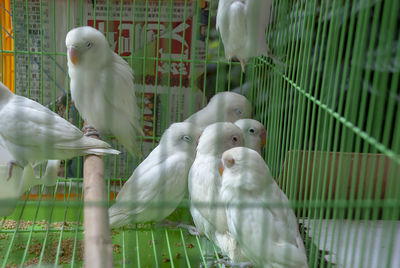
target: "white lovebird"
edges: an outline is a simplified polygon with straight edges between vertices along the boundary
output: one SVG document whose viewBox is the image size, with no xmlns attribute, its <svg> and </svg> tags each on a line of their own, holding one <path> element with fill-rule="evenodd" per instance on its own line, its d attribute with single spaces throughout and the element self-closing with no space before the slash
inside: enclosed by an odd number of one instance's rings
<svg viewBox="0 0 400 268">
<path fill-rule="evenodd" d="M 159 144 L 139 166 L 135 170 L 127 182 L 123 186 L 116 199 L 116 203 L 109 208 L 110 226 L 115 228 L 131 223 L 154 221 L 160 221 L 172 213 L 178 205 L 186 193 L 188 173 L 195 157 L 198 140 L 201 134 L 201 130 L 191 123 L 185 122 L 173 124 L 166 130 L 162 136 Z"/>
<path fill-rule="evenodd" d="M 221 184 L 221 178 L 218 172 L 218 166 L 223 152 L 231 148 L 238 146 L 243 146 L 243 142 L 242 131 L 235 124 L 227 122 L 220 122 L 209 125 L 203 132 L 198 144 L 196 157 L 194 163 L 190 169 L 188 186 L 190 197 L 190 210 L 196 227 L 199 232 L 205 235 L 220 248 L 223 253 L 228 255 L 232 261 L 237 262 L 243 261 L 243 255 L 237 243 L 229 232 L 226 220 L 225 208 L 218 206 L 219 198 L 219 192 Z"/>
<path fill-rule="evenodd" d="M 203 129 L 209 125 L 216 122 L 234 122 L 240 119 L 245 118 L 251 118 L 251 110 L 252 108 L 250 103 L 245 96 L 232 92 L 220 92 L 213 96 L 210 100 L 208 104 L 202 109 L 195 113 L 185 120 L 185 122 L 190 122 L 195 124 L 199 127 Z"/>
<path fill-rule="evenodd" d="M 288 199 L 273 179 L 269 170 L 263 159 L 256 151 L 243 147 L 237 147 L 224 152 L 219 168 L 222 175 L 222 186 L 220 192 L 220 198 L 226 205 L 226 213 L 229 230 L 239 243 L 245 254 L 257 267 L 278 267 L 303 268 L 308 267 L 306 253 L 302 239 L 299 232 L 296 217 L 289 205 Z M 262 207 L 269 202 L 270 206 Z"/>
<path fill-rule="evenodd" d="M 266 29 L 269 23 L 272 0 L 219 0 L 216 21 L 216 28 L 219 32 L 224 46 L 226 58 L 229 60 L 234 57 L 237 57 L 241 64 L 242 70 L 244 73 L 246 63 L 249 57 L 265 56 L 269 55 L 270 51 L 266 42 Z"/>
<path fill-rule="evenodd" d="M 266 130 L 263 124 L 262 125 L 259 121 L 252 119 L 240 119 L 235 122 L 235 126 L 236 124 L 242 130 L 244 141 L 244 146 L 248 148 L 252 149 L 256 151 L 261 155 L 261 150 L 264 146 L 265 148 L 266 140 Z"/>
<path fill-rule="evenodd" d="M 35 164 L 43 162 L 49 159 L 67 159 L 87 154 L 119 154 L 120 152 L 111 148 L 111 146 L 105 142 L 84 136 L 81 131 L 69 122 L 42 105 L 25 97 L 13 94 L 4 84 L 0 83 L 0 145 L 10 153 L 14 160 L 9 162 L 9 177 L 11 177 L 13 164 L 24 167 L 30 164 Z"/>
<path fill-rule="evenodd" d="M 73 28 L 66 36 L 66 44 L 68 51 L 68 65 L 70 80 L 71 96 L 77 109 L 83 118 L 92 126 L 101 132 L 114 135 L 123 146 L 133 155 L 141 156 L 140 150 L 136 142 L 136 135 L 144 136 L 143 132 L 140 126 L 140 110 L 137 104 L 133 80 L 133 71 L 126 61 L 112 51 L 105 37 L 100 31 L 88 26 Z"/>
</svg>

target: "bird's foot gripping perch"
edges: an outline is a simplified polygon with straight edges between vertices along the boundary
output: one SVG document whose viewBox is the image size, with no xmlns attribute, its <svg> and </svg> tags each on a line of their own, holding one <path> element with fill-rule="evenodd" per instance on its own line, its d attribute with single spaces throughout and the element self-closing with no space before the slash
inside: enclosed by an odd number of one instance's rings
<svg viewBox="0 0 400 268">
<path fill-rule="evenodd" d="M 200 236 L 200 232 L 199 231 L 196 227 L 191 225 L 185 224 L 178 222 L 173 222 L 168 220 L 164 220 L 160 225 L 164 227 L 182 228 L 187 229 L 190 234 L 194 236 Z"/>
<path fill-rule="evenodd" d="M 227 267 L 235 267 L 244 268 L 253 267 L 253 264 L 250 262 L 238 262 L 236 263 L 224 258 L 229 258 L 227 257 L 223 258 L 223 256 L 222 255 L 220 259 L 215 259 L 215 256 L 205 256 L 206 260 L 206 262 L 205 264 L 201 263 L 200 266 L 201 267 L 220 267 L 218 266 Z"/>
<path fill-rule="evenodd" d="M 17 162 L 12 160 L 7 163 L 8 169 L 8 176 L 7 181 L 11 179 L 10 178 L 12 177 L 12 172 L 13 168 L 15 165 L 20 167 L 23 168 L 25 168 Z"/>
<path fill-rule="evenodd" d="M 86 125 L 82 128 L 82 132 L 83 132 L 85 136 L 92 136 L 92 135 L 96 136 L 100 139 L 102 139 L 102 137 L 100 133 L 92 126 L 88 125 Z"/>
<path fill-rule="evenodd" d="M 250 262 L 239 262 L 235 263 L 225 259 L 221 259 L 216 262 L 218 263 L 225 267 L 237 267 L 242 268 L 253 267 L 253 264 Z"/>
</svg>

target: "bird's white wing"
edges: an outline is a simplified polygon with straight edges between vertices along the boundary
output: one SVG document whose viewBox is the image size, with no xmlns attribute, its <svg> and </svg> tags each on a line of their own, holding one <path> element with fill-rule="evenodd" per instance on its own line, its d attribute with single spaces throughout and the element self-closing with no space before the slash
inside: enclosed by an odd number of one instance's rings
<svg viewBox="0 0 400 268">
<path fill-rule="evenodd" d="M 171 182 L 169 180 L 182 177 L 185 169 L 187 170 L 185 158 L 185 154 L 181 153 L 177 153 L 165 158 L 161 161 L 157 160 L 152 164 L 152 161 L 147 161 L 146 165 L 153 165 L 147 169 L 142 168 L 137 171 L 135 170 L 131 177 L 124 185 L 117 197 L 117 201 L 110 209 L 110 213 L 111 223 L 117 222 L 120 219 L 125 222 L 127 218 L 133 217 L 143 212 L 150 207 L 152 201 L 167 200 L 172 197 L 173 193 L 170 193 L 166 184 Z M 136 218 L 136 222 L 141 220 L 147 216 Z M 144 221 L 154 220 L 152 219 L 146 219 Z M 115 226 L 119 226 L 119 224 L 112 224 Z"/>
<path fill-rule="evenodd" d="M 245 208 L 239 209 L 234 207 L 230 208 L 228 206 L 227 213 L 227 224 L 230 232 L 238 241 L 242 249 L 245 253 L 248 258 L 257 265 L 260 266 L 261 262 L 258 262 L 259 256 L 262 255 L 263 251 L 265 247 L 267 242 L 267 238 L 269 234 L 268 226 L 267 223 L 263 223 L 262 227 L 266 227 L 260 230 L 260 219 L 263 219 L 262 211 L 258 209 L 251 209 Z M 254 243 L 249 245 L 247 241 L 251 241 L 252 239 Z M 264 239 L 260 239 L 261 236 Z"/>
<path fill-rule="evenodd" d="M 237 55 L 239 51 L 245 48 L 247 32 L 246 9 L 245 4 L 240 1 L 235 1 L 231 3 L 220 3 L 224 1 L 220 1 L 218 9 L 217 18 L 217 30 L 219 30 L 225 50 L 225 54 L 228 59 Z"/>
<path fill-rule="evenodd" d="M 126 61 L 113 52 L 112 71 L 114 75 L 113 80 L 114 85 L 113 86 L 114 90 L 108 90 L 105 88 L 103 92 L 104 98 L 108 103 L 109 109 L 113 114 L 109 123 L 111 125 L 110 130 L 126 148 L 131 154 L 140 154 L 140 151 L 135 141 L 137 135 L 145 136 L 140 126 L 140 111 L 136 101 L 133 79 L 133 71 Z M 108 74 L 106 71 L 104 75 Z M 125 122 L 122 125 L 121 122 Z"/>
<path fill-rule="evenodd" d="M 246 3 L 246 11 L 247 25 L 246 24 L 247 39 L 246 37 L 248 56 L 256 56 L 267 55 L 269 50 L 266 41 L 266 29 L 270 20 L 270 15 L 272 0 L 248 0 Z"/>
<path fill-rule="evenodd" d="M 125 95 L 119 96 L 124 108 L 126 104 L 128 115 L 132 115 L 132 119 L 137 120 L 132 122 L 136 123 L 140 119 L 140 115 L 138 107 L 136 101 L 136 97 L 134 87 L 134 82 L 133 71 L 127 62 L 121 58 L 121 57 L 114 53 L 114 60 L 113 62 L 117 77 L 116 81 L 116 85 L 121 87 L 116 87 Z M 140 127 L 137 131 L 141 131 Z"/>
<path fill-rule="evenodd" d="M 121 93 L 116 95 L 114 101 L 117 109 L 121 109 L 123 113 L 127 115 L 129 122 L 133 128 L 138 132 L 136 133 L 143 136 L 143 132 L 140 126 L 140 110 L 137 104 L 136 97 L 136 93 L 134 89 L 134 81 L 133 72 L 131 68 L 128 63 L 119 56 L 114 53 L 114 60 L 113 62 L 115 70 L 116 77 L 115 82 L 116 83 L 114 88 L 118 89 L 118 93 Z M 113 92 L 106 92 L 110 94 Z"/>
<path fill-rule="evenodd" d="M 48 145 L 57 148 L 64 148 L 70 146 L 69 142 L 76 140 L 82 137 L 80 130 L 58 115 L 40 104 L 28 99 L 17 96 L 1 110 L 0 123 L 7 131 L 2 134 L 7 141 L 20 145 L 31 146 L 35 146 Z"/>
<path fill-rule="evenodd" d="M 277 219 L 270 209 L 253 207 L 246 208 L 228 208 L 227 213 L 227 220 L 230 231 L 239 242 L 242 249 L 251 261 L 255 262 L 256 265 L 261 266 L 266 263 L 277 265 L 277 267 L 304 267 L 307 261 L 304 253 L 300 247 L 295 243 L 291 243 L 291 239 L 287 240 L 286 235 L 289 230 L 286 223 L 281 221 L 281 219 Z"/>
<path fill-rule="evenodd" d="M 230 6 L 229 11 L 229 34 L 230 32 L 229 39 L 229 45 L 235 46 L 235 44 L 240 44 L 240 45 L 244 44 L 243 39 L 245 39 L 247 35 L 247 27 L 246 6 L 240 1 L 236 1 Z"/>
<path fill-rule="evenodd" d="M 218 206 L 219 200 L 218 192 L 220 187 L 221 179 L 218 173 L 218 165 L 219 161 L 218 158 L 210 156 L 204 156 L 200 157 L 197 157 L 189 172 L 189 186 L 188 184 L 191 200 L 191 207 L 199 217 L 199 226 L 202 221 L 206 229 L 214 228 L 221 232 L 226 231 L 226 217 L 224 208 Z M 209 205 L 203 203 L 208 201 Z M 203 222 L 207 220 L 207 224 Z M 208 233 L 205 229 L 204 233 Z"/>
<path fill-rule="evenodd" d="M 289 202 L 287 197 L 276 183 L 277 182 L 273 181 L 267 194 L 272 201 L 281 203 L 287 206 L 283 207 L 275 207 L 268 208 L 274 216 L 277 222 L 282 223 L 276 225 L 277 230 L 282 234 L 287 234 L 287 241 L 297 246 L 298 227 L 297 220 L 292 208 L 289 207 Z"/>
<path fill-rule="evenodd" d="M 216 30 L 220 32 L 222 31 L 226 32 L 229 21 L 228 20 L 228 16 L 226 16 L 226 11 L 228 7 L 229 3 L 229 1 L 227 0 L 220 0 L 218 4 L 217 14 L 216 19 Z"/>
<path fill-rule="evenodd" d="M 146 159 L 141 162 L 139 166 L 135 169 L 131 177 L 132 178 L 139 178 L 144 177 L 149 170 L 154 167 L 162 164 L 172 153 L 168 151 L 163 149 L 159 144 L 158 146 L 154 148 L 146 158 Z"/>
</svg>

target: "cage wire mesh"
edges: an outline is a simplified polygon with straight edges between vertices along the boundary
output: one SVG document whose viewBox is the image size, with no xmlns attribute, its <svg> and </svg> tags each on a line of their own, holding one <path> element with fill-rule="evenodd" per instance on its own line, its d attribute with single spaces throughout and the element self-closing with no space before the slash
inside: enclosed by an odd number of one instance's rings
<svg viewBox="0 0 400 268">
<path fill-rule="evenodd" d="M 65 36 L 70 29 L 83 25 L 93 26 L 105 34 L 112 48 L 132 66 L 141 114 L 141 125 L 146 135 L 139 139 L 144 158 L 156 146 L 164 130 L 173 122 L 181 121 L 201 107 L 217 92 L 232 91 L 246 95 L 253 107 L 253 117 L 263 123 L 267 131 L 267 144 L 262 153 L 276 181 L 288 197 L 297 217 L 310 267 L 400 267 L 400 189 L 398 179 L 400 168 L 400 108 L 399 101 L 400 45 L 400 2 L 391 0 L 273 1 L 270 22 L 267 29 L 267 40 L 272 52 L 284 64 L 277 64 L 265 56 L 250 60 L 244 74 L 238 61 L 226 61 L 221 40 L 215 29 L 217 0 L 176 0 L 86 1 L 82 0 L 54 1 L 1 0 L 0 5 L 1 21 L 0 50 L 1 81 L 17 94 L 26 96 L 45 105 L 79 127 L 83 124 L 70 98 L 65 42 Z M 23 173 L 17 173 L 11 182 L 2 177 L 0 236 L 1 267 L 40 265 L 83 266 L 83 162 L 81 157 L 65 161 L 59 173 L 56 186 L 29 185 L 22 189 L 15 186 Z M 217 259 L 222 257 L 218 249 L 203 237 L 192 236 L 183 228 L 167 228 L 145 223 L 112 230 L 113 265 L 124 267 L 186 267 L 207 266 L 210 253 Z M 117 156 L 104 156 L 108 204 L 112 204 L 119 190 L 142 159 L 130 156 L 111 136 L 104 139 L 123 152 Z M 188 196 L 168 219 L 191 223 Z M 7 158 L 6 152 L 1 152 L 2 167 Z M 36 172 L 40 178 L 45 169 L 40 166 Z"/>
</svg>

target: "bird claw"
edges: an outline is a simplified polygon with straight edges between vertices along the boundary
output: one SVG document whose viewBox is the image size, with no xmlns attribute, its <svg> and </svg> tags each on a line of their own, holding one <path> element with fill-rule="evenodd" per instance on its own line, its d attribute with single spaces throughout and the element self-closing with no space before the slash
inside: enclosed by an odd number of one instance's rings
<svg viewBox="0 0 400 268">
<path fill-rule="evenodd" d="M 100 140 L 101 138 L 101 134 L 99 132 L 95 131 L 89 131 L 87 132 L 83 135 L 88 136 L 95 136 L 99 138 Z"/>
<path fill-rule="evenodd" d="M 12 176 L 12 171 L 14 164 L 14 162 L 13 161 L 9 161 L 7 164 L 8 168 L 8 176 L 7 181 L 9 181 Z"/>
<path fill-rule="evenodd" d="M 199 266 L 199 267 L 203 268 L 204 267 L 218 267 L 218 265 L 222 265 L 220 266 L 225 267 L 225 264 L 221 263 L 220 264 L 220 259 L 217 260 L 214 255 L 210 256 L 211 255 L 205 255 L 204 258 L 204 262 L 201 262 Z"/>
<path fill-rule="evenodd" d="M 246 64 L 246 60 L 244 59 L 239 59 L 241 66 L 242 72 L 245 73 Z"/>
<path fill-rule="evenodd" d="M 187 229 L 190 234 L 194 236 L 200 236 L 200 233 L 198 229 L 194 226 L 186 224 L 183 224 L 179 222 L 173 222 L 168 220 L 164 220 L 161 226 L 165 227 L 182 228 Z"/>
<path fill-rule="evenodd" d="M 218 259 L 215 258 L 215 254 L 211 256 L 209 255 L 204 256 L 205 260 L 205 262 L 204 263 L 200 263 L 200 267 L 236 267 L 243 268 L 254 267 L 252 262 L 238 262 L 236 263 L 229 260 L 228 257 L 225 257 L 219 254 L 218 255 Z"/>
<path fill-rule="evenodd" d="M 195 227 L 190 225 L 185 225 L 183 226 L 178 226 L 181 227 L 186 228 L 191 235 L 194 236 L 200 236 L 201 234 L 199 230 Z"/>
<path fill-rule="evenodd" d="M 86 125 L 82 128 L 82 132 L 83 132 L 85 136 L 96 136 L 100 139 L 102 138 L 100 133 L 92 126 L 88 125 Z"/>
<path fill-rule="evenodd" d="M 220 259 L 216 262 L 224 266 L 233 267 L 245 268 L 249 267 L 253 267 L 253 264 L 250 262 L 237 262 L 237 263 L 229 261 L 230 260 Z"/>
<path fill-rule="evenodd" d="M 9 181 L 11 179 L 12 175 L 12 171 L 14 166 L 20 166 L 22 168 L 24 167 L 20 165 L 15 161 L 10 161 L 7 163 L 8 169 L 8 176 L 7 181 Z"/>
<path fill-rule="evenodd" d="M 156 226 L 166 227 L 177 228 L 177 226 L 181 223 L 175 222 L 171 222 L 173 221 L 167 220 L 166 219 L 161 222 L 163 223 L 157 223 Z"/>
</svg>

